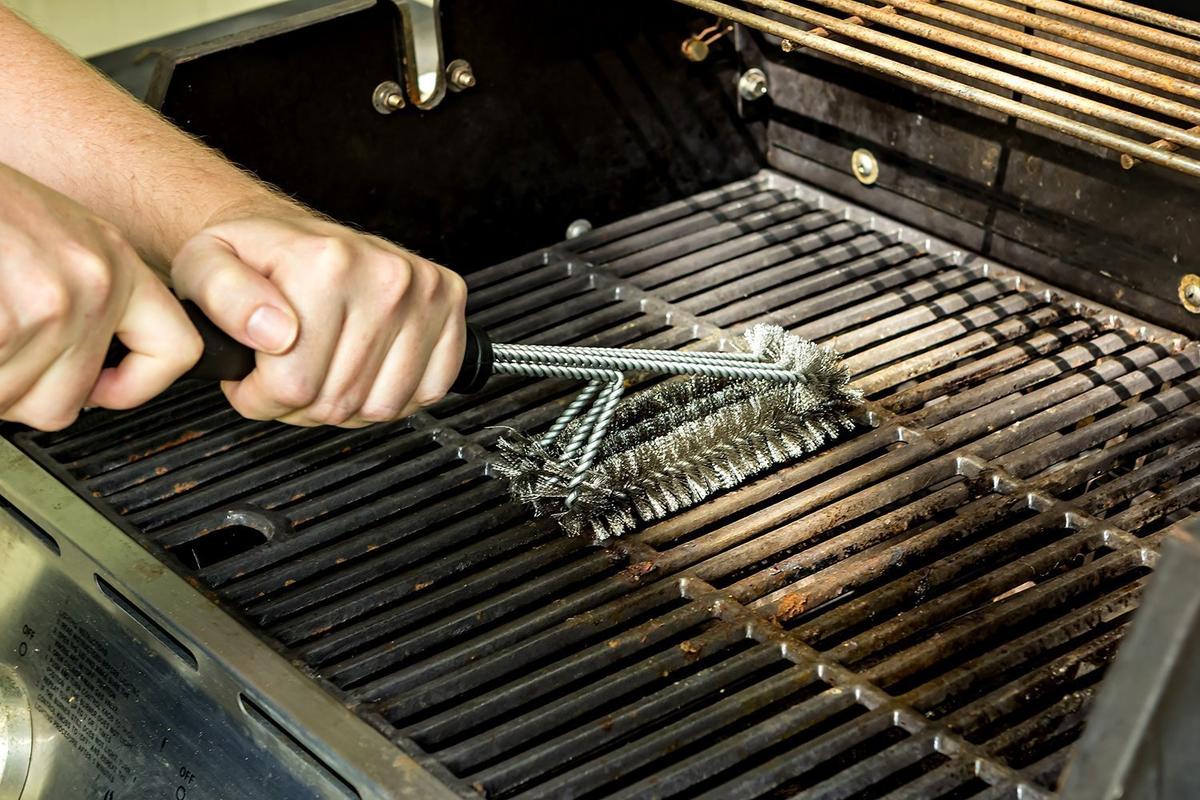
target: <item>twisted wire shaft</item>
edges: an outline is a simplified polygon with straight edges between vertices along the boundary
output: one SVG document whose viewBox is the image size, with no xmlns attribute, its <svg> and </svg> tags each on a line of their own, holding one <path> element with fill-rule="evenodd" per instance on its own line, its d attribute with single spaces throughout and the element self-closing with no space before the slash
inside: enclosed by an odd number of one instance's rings
<svg viewBox="0 0 1200 800">
<path fill-rule="evenodd" d="M 539 441 L 541 447 L 548 447 L 556 441 L 562 430 L 586 408 L 590 405 L 604 384 L 598 381 L 590 381 L 555 421 Z"/>
<path fill-rule="evenodd" d="M 568 493 L 563 506 L 569 510 L 578 497 L 579 488 L 595 460 L 616 408 L 623 395 L 623 380 L 610 386 L 597 400 L 595 405 L 599 410 L 595 423 L 578 458 L 578 468 L 567 486 Z"/>
<path fill-rule="evenodd" d="M 691 358 L 664 358 L 657 355 L 650 357 L 620 353 L 598 356 L 588 353 L 555 352 L 553 348 L 546 348 L 544 353 L 527 349 L 518 356 L 497 356 L 497 363 L 525 365 L 535 369 L 540 366 L 592 370 L 636 371 L 666 374 L 699 375 L 716 378 L 744 380 L 764 380 L 791 383 L 806 381 L 806 376 L 780 365 L 756 363 L 748 364 Z"/>
<path fill-rule="evenodd" d="M 620 358 L 630 356 L 671 360 L 695 360 L 726 361 L 738 363 L 751 362 L 758 362 L 762 359 L 758 353 L 747 351 L 682 351 L 622 348 L 505 344 L 493 344 L 496 357 L 510 357 L 517 360 L 527 357 L 537 360 L 559 354 L 565 354 L 600 357 L 615 357 Z"/>
</svg>

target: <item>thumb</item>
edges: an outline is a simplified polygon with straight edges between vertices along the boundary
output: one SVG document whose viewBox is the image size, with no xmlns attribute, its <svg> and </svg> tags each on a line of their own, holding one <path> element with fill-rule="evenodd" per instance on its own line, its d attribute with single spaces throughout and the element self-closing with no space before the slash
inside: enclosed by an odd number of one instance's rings
<svg viewBox="0 0 1200 800">
<path fill-rule="evenodd" d="M 178 253 L 172 267 L 172 276 L 175 289 L 180 297 L 193 300 L 218 327 L 243 344 L 261 352 L 276 355 L 286 353 L 293 345 L 300 333 L 297 315 L 279 289 L 266 277 L 241 260 L 229 244 L 217 238 L 201 234 L 188 242 Z"/>
</svg>

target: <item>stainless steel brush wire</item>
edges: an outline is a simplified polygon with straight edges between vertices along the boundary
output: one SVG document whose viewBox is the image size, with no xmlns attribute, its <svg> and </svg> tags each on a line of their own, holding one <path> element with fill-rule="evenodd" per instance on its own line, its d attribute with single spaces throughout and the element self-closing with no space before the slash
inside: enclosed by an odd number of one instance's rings
<svg viewBox="0 0 1200 800">
<path fill-rule="evenodd" d="M 689 352 L 494 344 L 494 372 L 585 380 L 589 384 L 539 439 L 515 432 L 500 441 L 496 472 L 509 479 L 514 496 L 540 514 L 554 515 L 569 533 L 588 531 L 598 540 L 625 532 L 641 521 L 657 519 L 812 450 L 852 426 L 849 415 L 860 399 L 837 355 L 773 326 L 758 326 L 745 333 L 742 350 L 733 352 Z M 622 402 L 627 371 L 687 377 L 663 382 Z"/>
</svg>

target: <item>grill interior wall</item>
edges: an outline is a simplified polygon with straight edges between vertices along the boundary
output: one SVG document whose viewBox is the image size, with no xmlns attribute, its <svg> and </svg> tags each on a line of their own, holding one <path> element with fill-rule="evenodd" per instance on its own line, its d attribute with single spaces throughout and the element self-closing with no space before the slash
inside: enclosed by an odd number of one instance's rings
<svg viewBox="0 0 1200 800">
<path fill-rule="evenodd" d="M 532 431 L 551 422 L 576 387 L 500 377 L 478 396 L 453 398 L 402 425 L 353 431 L 303 430 L 239 419 L 213 388 L 183 389 L 131 414 L 92 413 L 64 434 L 19 434 L 18 442 L 325 683 L 365 718 L 464 791 L 495 797 L 623 796 L 986 797 L 1050 797 L 1151 571 L 1165 527 L 1200 506 L 1199 373 L 1193 344 L 1094 309 L 1006 269 L 932 243 L 770 172 L 629 219 L 471 276 L 470 314 L 500 341 L 713 348 L 750 323 L 772 322 L 842 351 L 869 399 L 856 432 L 819 454 L 598 550 L 525 516 L 486 473 L 487 449 L 507 426 Z"/>
</svg>

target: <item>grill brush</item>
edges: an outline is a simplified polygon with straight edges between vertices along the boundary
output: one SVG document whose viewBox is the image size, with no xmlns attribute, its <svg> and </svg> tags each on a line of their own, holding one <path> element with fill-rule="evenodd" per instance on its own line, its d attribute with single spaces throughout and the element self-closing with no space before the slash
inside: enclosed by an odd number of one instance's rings
<svg viewBox="0 0 1200 800">
<path fill-rule="evenodd" d="M 748 330 L 741 343 L 745 348 L 730 352 L 678 351 L 492 343 L 485 331 L 469 324 L 463 365 L 451 391 L 467 394 L 479 391 L 494 373 L 585 381 L 584 387 L 542 436 L 535 439 L 515 431 L 499 441 L 495 470 L 510 481 L 512 495 L 538 515 L 553 515 L 568 534 L 590 532 L 598 542 L 700 502 L 716 492 L 736 486 L 771 467 L 813 451 L 853 426 L 850 414 L 862 396 L 848 385 L 848 374 L 836 354 L 774 326 L 760 325 Z M 183 378 L 207 380 L 241 380 L 254 369 L 254 352 L 224 334 L 191 302 L 183 305 L 205 342 L 202 358 Z M 623 400 L 627 373 L 679 376 Z M 114 340 L 105 364 L 116 365 L 127 350 Z"/>
</svg>

